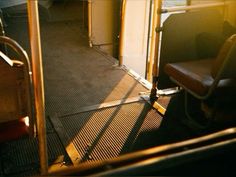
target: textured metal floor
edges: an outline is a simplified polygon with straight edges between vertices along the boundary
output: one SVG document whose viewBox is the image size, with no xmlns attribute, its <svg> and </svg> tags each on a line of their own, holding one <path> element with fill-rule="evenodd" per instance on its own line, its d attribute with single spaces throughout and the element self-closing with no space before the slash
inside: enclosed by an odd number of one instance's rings
<svg viewBox="0 0 236 177">
<path fill-rule="evenodd" d="M 1 168 L 0 176 L 30 176 L 39 174 L 39 164 L 38 149 L 38 145 L 37 138 L 30 138 L 26 137 L 15 141 L 4 143 L 0 145 L 0 160 Z M 50 121 L 47 121 L 47 134 L 49 165 L 58 164 L 72 164 L 58 136 L 51 125 Z"/>
<path fill-rule="evenodd" d="M 107 159 L 132 151 L 132 147 L 140 133 L 159 128 L 162 117 L 145 102 L 141 101 L 104 108 L 102 109 L 79 112 L 83 108 L 106 103 L 118 100 L 134 98 L 138 96 L 140 92 L 146 92 L 147 89 L 123 70 L 113 66 L 117 61 L 113 58 L 106 56 L 94 49 L 89 47 L 87 36 L 79 21 L 62 21 L 52 22 L 42 21 L 41 26 L 45 89 L 46 113 L 53 123 L 52 126 L 48 120 L 48 139 L 49 161 L 50 164 L 66 162 L 67 163 L 80 163 L 84 161 Z M 37 139 L 21 139 L 21 140 L 0 145 L 0 176 L 31 176 L 38 173 L 39 164 L 38 160 Z M 27 18 L 12 18 L 7 21 L 6 33 L 21 44 L 24 49 L 30 54 L 29 46 Z"/>
<path fill-rule="evenodd" d="M 81 112 L 77 114 L 70 115 L 59 117 L 52 119 L 56 127 L 57 132 L 64 143 L 65 147 L 69 145 L 68 143 L 73 143 L 75 152 L 67 152 L 72 159 L 76 159 L 78 163 L 80 162 L 92 160 L 102 160 L 107 159 L 121 155 L 126 153 L 131 152 L 133 143 L 135 143 L 136 138 L 140 133 L 144 131 L 148 131 L 152 129 L 157 129 L 160 125 L 162 118 L 149 104 L 144 101 L 140 101 L 132 103 L 124 104 L 85 112 Z M 57 125 L 62 125 L 63 128 L 57 129 Z M 77 157 L 73 156 L 77 153 Z M 65 140 L 65 136 L 67 137 Z"/>
<path fill-rule="evenodd" d="M 68 21 L 52 22 L 42 21 L 41 26 L 42 50 L 43 58 L 46 108 L 46 114 L 50 116 L 56 113 L 62 114 L 66 114 L 77 111 L 81 107 L 104 103 L 125 98 L 138 96 L 139 92 L 144 92 L 148 90 L 123 70 L 114 66 L 118 60 L 106 56 L 94 49 L 88 46 L 88 39 L 86 34 L 79 21 Z M 30 55 L 29 45 L 28 36 L 26 32 L 28 27 L 26 19 L 20 19 L 9 19 L 6 30 L 7 35 L 18 41 L 28 52 Z"/>
</svg>

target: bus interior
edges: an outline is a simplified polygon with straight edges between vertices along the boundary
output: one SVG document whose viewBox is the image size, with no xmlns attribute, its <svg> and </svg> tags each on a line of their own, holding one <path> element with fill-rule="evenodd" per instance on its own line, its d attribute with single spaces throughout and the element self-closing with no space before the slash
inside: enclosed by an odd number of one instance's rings
<svg viewBox="0 0 236 177">
<path fill-rule="evenodd" d="M 210 176 L 228 176 L 236 175 L 234 161 L 236 157 L 236 96 L 235 92 L 236 62 L 236 2 L 229 0 L 142 0 L 138 1 L 126 0 L 47 0 L 43 1 L 19 0 L 0 1 L 0 74 L 0 176 L 114 176 L 182 176 L 195 176 L 199 175 Z"/>
</svg>

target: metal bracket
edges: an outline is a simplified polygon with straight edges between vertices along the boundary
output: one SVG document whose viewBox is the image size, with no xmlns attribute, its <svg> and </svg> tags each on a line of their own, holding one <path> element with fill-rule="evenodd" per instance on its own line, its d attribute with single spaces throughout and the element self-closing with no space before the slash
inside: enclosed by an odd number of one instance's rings
<svg viewBox="0 0 236 177">
<path fill-rule="evenodd" d="M 155 31 L 157 32 L 155 33 L 159 33 L 163 31 L 163 27 L 156 27 Z"/>
</svg>

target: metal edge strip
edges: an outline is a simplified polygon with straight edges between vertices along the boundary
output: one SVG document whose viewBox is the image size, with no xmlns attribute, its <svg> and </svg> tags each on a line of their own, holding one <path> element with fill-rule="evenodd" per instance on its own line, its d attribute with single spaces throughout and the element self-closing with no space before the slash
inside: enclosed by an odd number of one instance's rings
<svg viewBox="0 0 236 177">
<path fill-rule="evenodd" d="M 93 105 L 79 108 L 76 112 L 68 114 L 62 114 L 58 115 L 59 118 L 63 118 L 68 116 L 75 115 L 81 113 L 92 111 L 98 110 L 106 108 L 114 107 L 119 105 L 130 104 L 128 103 L 133 103 L 141 101 L 145 101 L 139 96 L 138 97 L 134 97 L 125 99 L 118 100 L 105 103 Z"/>
<path fill-rule="evenodd" d="M 161 104 L 156 101 L 153 103 L 150 102 L 150 100 L 149 96 L 145 95 L 140 96 L 151 105 L 152 105 L 152 107 L 156 109 L 161 115 L 164 115 L 166 111 L 166 107 L 165 109 Z"/>
<path fill-rule="evenodd" d="M 77 165 L 81 162 L 80 161 L 82 158 L 78 152 L 76 148 L 73 144 L 65 130 L 64 127 L 59 119 L 57 115 L 53 115 L 55 116 L 50 117 L 50 119 L 52 122 L 55 129 L 57 133 L 60 138 L 61 141 L 64 146 L 65 149 L 73 164 L 73 165 Z"/>
</svg>

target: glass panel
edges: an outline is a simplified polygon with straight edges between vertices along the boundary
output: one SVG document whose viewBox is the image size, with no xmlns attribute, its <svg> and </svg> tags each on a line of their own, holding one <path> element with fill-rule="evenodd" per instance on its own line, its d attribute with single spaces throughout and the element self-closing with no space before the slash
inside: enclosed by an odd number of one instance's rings
<svg viewBox="0 0 236 177">
<path fill-rule="evenodd" d="M 163 6 L 166 7 L 183 6 L 187 5 L 187 0 L 164 0 L 163 2 Z"/>
<path fill-rule="evenodd" d="M 186 6 L 187 4 L 187 0 L 163 0 L 163 8 L 168 7 L 182 6 Z M 170 14 L 174 14 L 172 13 L 164 13 L 166 14 L 162 14 L 162 23 L 168 18 Z M 177 12 L 174 13 L 180 13 L 181 11 Z"/>
</svg>

